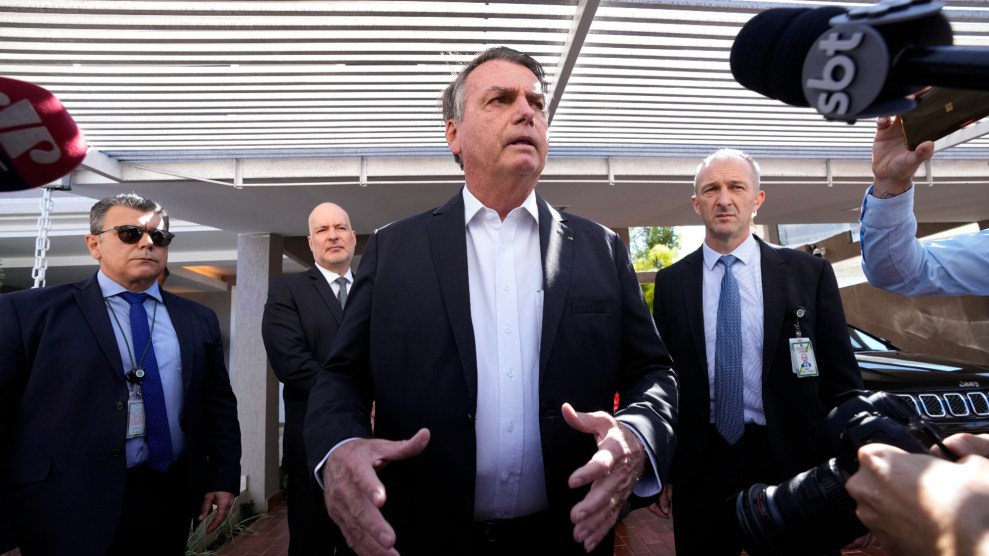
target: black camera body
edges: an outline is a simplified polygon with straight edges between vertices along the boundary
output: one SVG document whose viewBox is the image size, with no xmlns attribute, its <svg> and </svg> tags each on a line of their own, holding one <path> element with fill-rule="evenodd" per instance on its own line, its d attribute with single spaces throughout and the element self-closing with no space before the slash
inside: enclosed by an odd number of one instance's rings
<svg viewBox="0 0 989 556">
<path fill-rule="evenodd" d="M 837 456 L 776 486 L 757 484 L 739 493 L 736 502 L 736 513 L 746 538 L 745 547 L 749 556 L 780 555 L 812 556 L 834 552 L 868 531 L 855 516 L 855 503 L 844 488 L 845 481 L 859 468 L 857 454 L 859 447 L 871 443 L 884 443 L 915 453 L 928 453 L 929 445 L 938 444 L 944 450 L 941 430 L 917 414 L 905 401 L 893 394 L 856 390 L 839 396 L 840 403 L 828 413 L 826 428 L 831 449 Z"/>
</svg>

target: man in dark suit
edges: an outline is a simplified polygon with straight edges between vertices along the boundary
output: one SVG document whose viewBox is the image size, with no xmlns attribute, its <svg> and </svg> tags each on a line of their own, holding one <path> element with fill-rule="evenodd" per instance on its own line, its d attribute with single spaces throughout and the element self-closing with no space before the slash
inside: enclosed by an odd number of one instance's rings
<svg viewBox="0 0 989 556">
<path fill-rule="evenodd" d="M 822 440 L 814 435 L 814 423 L 824 419 L 839 393 L 863 386 L 848 338 L 847 327 L 834 273 L 827 261 L 804 252 L 770 246 L 750 233 L 750 222 L 766 196 L 759 186 L 759 166 L 745 153 L 726 149 L 712 154 L 698 167 L 692 204 L 707 228 L 703 247 L 657 274 L 653 314 L 662 338 L 671 349 L 680 382 L 680 415 L 676 429 L 678 441 L 670 477 L 653 511 L 666 518 L 672 509 L 677 555 L 738 555 L 742 549 L 742 534 L 735 516 L 735 494 L 756 482 L 777 483 L 828 459 Z M 816 353 L 816 366 L 801 367 L 803 356 Z M 734 299 L 735 317 L 730 312 Z"/>
<path fill-rule="evenodd" d="M 25 555 L 183 554 L 193 518 L 201 520 L 216 507 L 209 530 L 215 530 L 230 510 L 240 483 L 240 436 L 235 399 L 225 366 L 217 316 L 209 309 L 159 289 L 156 280 L 167 262 L 168 246 L 174 236 L 168 230 L 168 215 L 160 205 L 132 193 L 101 200 L 92 207 L 87 247 L 100 266 L 96 276 L 83 282 L 0 295 L 0 554 L 19 547 Z"/>
<path fill-rule="evenodd" d="M 542 67 L 529 56 L 504 47 L 480 53 L 442 95 L 448 145 L 465 172 L 466 186 L 441 208 L 378 229 L 369 240 L 338 337 L 311 393 L 306 423 L 306 443 L 311 465 L 324 480 L 328 510 L 358 553 L 409 554 L 613 553 L 613 527 L 621 507 L 635 488 L 637 494 L 657 493 L 674 443 L 676 384 L 669 357 L 646 310 L 625 246 L 616 234 L 588 220 L 558 213 L 534 192 L 548 153 L 545 84 Z M 622 396 L 619 411 L 612 417 L 615 392 Z M 369 415 L 375 402 L 373 433 Z"/>
<path fill-rule="evenodd" d="M 313 209 L 308 220 L 309 233 L 308 243 L 316 264 L 306 272 L 281 276 L 270 285 L 262 322 L 262 335 L 270 363 L 277 377 L 284 385 L 285 423 L 282 467 L 287 476 L 289 551 L 291 556 L 332 554 L 336 544 L 346 546 L 338 529 L 328 516 L 322 499 L 323 494 L 307 464 L 303 435 L 304 420 L 310 391 L 338 330 L 349 286 L 353 281 L 350 265 L 356 248 L 356 234 L 345 211 L 334 203 L 322 203 Z"/>
</svg>

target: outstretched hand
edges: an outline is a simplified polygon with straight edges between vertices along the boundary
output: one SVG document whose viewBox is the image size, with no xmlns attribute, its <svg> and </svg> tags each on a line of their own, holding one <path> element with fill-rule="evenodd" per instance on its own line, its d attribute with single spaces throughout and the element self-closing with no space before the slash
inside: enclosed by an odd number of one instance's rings
<svg viewBox="0 0 989 556">
<path fill-rule="evenodd" d="M 380 512 L 386 500 L 384 485 L 378 480 L 377 472 L 392 462 L 413 457 L 422 452 L 429 442 L 430 434 L 428 429 L 422 428 L 409 440 L 395 441 L 379 439 L 356 439 L 337 447 L 326 460 L 323 470 L 324 498 L 329 515 L 341 529 L 350 547 L 359 555 L 397 555 L 395 548 L 396 536 L 394 530 Z"/>
<path fill-rule="evenodd" d="M 594 435 L 598 449 L 589 462 L 572 473 L 568 483 L 570 488 L 579 488 L 590 484 L 591 488 L 585 497 L 571 509 L 571 520 L 574 525 L 574 539 L 590 552 L 603 540 L 616 523 L 621 509 L 641 477 L 645 466 L 645 450 L 637 436 L 625 425 L 620 423 L 611 415 L 605 412 L 582 413 L 575 410 L 568 402 L 561 407 L 566 422 L 576 430 Z"/>
<path fill-rule="evenodd" d="M 884 116 L 877 119 L 877 128 L 873 145 L 872 167 L 874 178 L 873 197 L 885 198 L 901 194 L 910 188 L 914 175 L 922 164 L 934 155 L 934 142 L 926 141 L 917 146 L 913 152 L 909 150 L 904 137 L 902 119 Z"/>
</svg>

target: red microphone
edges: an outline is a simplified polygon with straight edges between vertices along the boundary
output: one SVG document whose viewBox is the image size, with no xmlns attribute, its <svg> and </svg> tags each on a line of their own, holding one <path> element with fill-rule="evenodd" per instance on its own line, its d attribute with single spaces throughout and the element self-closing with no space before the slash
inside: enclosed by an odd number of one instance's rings
<svg viewBox="0 0 989 556">
<path fill-rule="evenodd" d="M 70 173 L 81 164 L 86 155 L 87 147 L 84 137 L 76 124 L 59 100 L 50 92 L 36 85 L 0 76 L 0 192 L 14 191 L 46 185 Z"/>
</svg>

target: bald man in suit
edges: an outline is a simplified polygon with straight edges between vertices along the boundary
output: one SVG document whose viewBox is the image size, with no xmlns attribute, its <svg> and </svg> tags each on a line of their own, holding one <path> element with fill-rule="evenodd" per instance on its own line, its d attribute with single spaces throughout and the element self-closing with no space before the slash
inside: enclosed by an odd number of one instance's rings
<svg viewBox="0 0 989 556">
<path fill-rule="evenodd" d="M 343 314 L 344 304 L 353 276 L 350 266 L 356 249 L 356 234 L 344 209 L 335 204 L 327 202 L 314 207 L 308 218 L 308 244 L 314 259 L 314 266 L 305 272 L 281 276 L 271 284 L 262 320 L 262 336 L 271 366 L 280 382 L 284 385 L 285 422 L 282 468 L 287 477 L 289 556 L 300 556 L 332 554 L 336 548 L 346 548 L 343 538 L 335 524 L 329 519 L 322 500 L 322 492 L 308 468 L 303 436 L 303 428 L 310 390 L 336 336 Z"/>
</svg>

